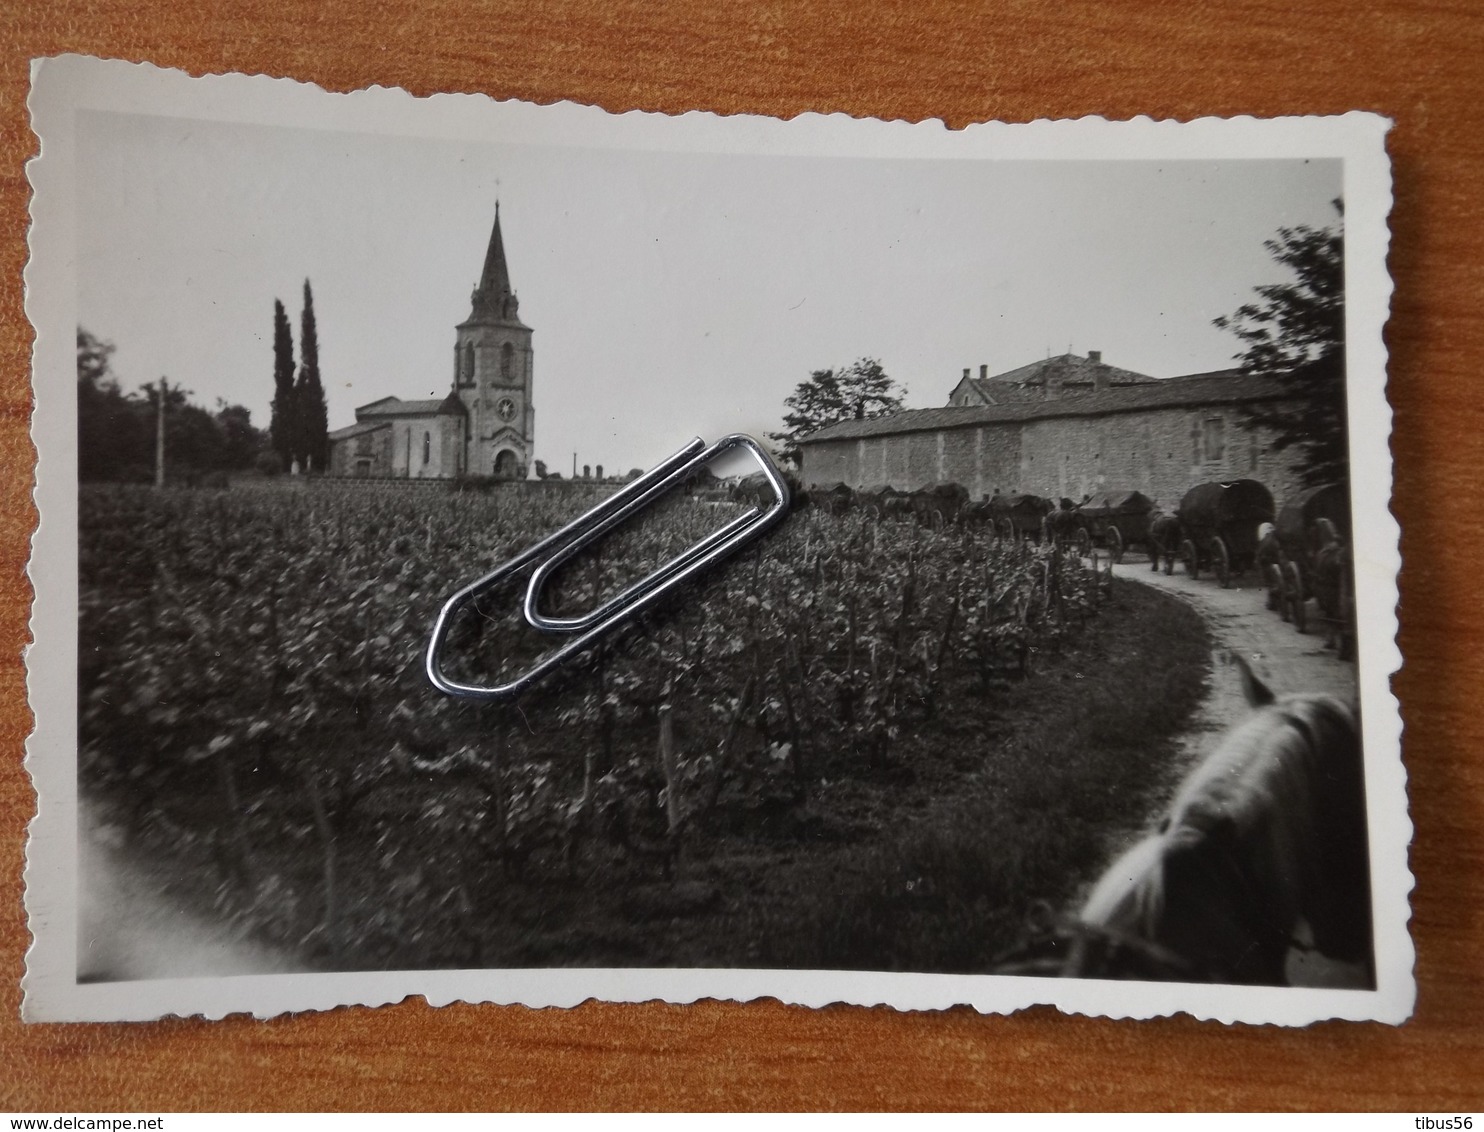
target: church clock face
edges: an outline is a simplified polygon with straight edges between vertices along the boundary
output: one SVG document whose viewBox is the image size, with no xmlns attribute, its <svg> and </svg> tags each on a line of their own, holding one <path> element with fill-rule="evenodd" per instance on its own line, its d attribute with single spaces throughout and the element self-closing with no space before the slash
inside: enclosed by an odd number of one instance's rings
<svg viewBox="0 0 1484 1132">
<path fill-rule="evenodd" d="M 495 405 L 496 412 L 502 421 L 508 422 L 512 420 L 516 414 L 516 407 L 512 399 L 508 397 L 501 397 Z"/>
</svg>

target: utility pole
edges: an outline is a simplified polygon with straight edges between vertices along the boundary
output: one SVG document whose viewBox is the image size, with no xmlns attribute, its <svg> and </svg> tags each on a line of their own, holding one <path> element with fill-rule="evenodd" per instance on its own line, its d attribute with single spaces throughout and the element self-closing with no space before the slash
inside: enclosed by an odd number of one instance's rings
<svg viewBox="0 0 1484 1132">
<path fill-rule="evenodd" d="M 165 407 L 168 390 L 167 380 L 162 376 L 159 384 L 157 414 L 155 484 L 157 488 L 163 487 L 165 482 Z"/>
<path fill-rule="evenodd" d="M 577 477 L 577 454 L 574 450 L 573 456 L 572 471 L 572 478 L 574 481 Z"/>
</svg>

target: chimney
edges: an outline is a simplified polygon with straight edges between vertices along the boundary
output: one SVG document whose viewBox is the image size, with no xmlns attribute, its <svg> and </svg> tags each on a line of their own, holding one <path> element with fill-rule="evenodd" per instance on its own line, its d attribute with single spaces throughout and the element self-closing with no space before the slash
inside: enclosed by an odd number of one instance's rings
<svg viewBox="0 0 1484 1132">
<path fill-rule="evenodd" d="M 1106 391 L 1110 385 L 1108 368 L 1102 362 L 1101 351 L 1089 351 L 1088 357 L 1093 366 L 1094 392 L 1098 393 Z"/>
<path fill-rule="evenodd" d="M 988 376 L 987 372 L 988 368 L 987 364 L 980 364 L 980 381 L 987 380 Z"/>
<path fill-rule="evenodd" d="M 1101 351 L 1089 351 L 1088 356 L 1089 361 L 1096 365 L 1102 364 Z"/>
<path fill-rule="evenodd" d="M 969 367 L 964 367 L 962 376 L 964 380 L 968 380 L 970 378 L 971 370 Z"/>
</svg>

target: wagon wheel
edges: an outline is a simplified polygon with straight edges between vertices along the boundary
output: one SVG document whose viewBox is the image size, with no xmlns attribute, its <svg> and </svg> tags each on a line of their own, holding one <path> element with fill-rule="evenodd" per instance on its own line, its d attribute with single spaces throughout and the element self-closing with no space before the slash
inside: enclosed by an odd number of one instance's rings
<svg viewBox="0 0 1484 1132">
<path fill-rule="evenodd" d="M 1105 536 L 1105 541 L 1111 560 L 1115 565 L 1121 563 L 1125 548 L 1121 533 L 1116 526 L 1108 526 Z"/>
<path fill-rule="evenodd" d="M 1195 545 L 1192 540 L 1186 539 L 1181 542 L 1180 553 L 1188 574 L 1192 578 L 1199 578 L 1199 561 Z"/>
<path fill-rule="evenodd" d="M 1283 621 L 1287 622 L 1290 616 L 1284 586 L 1283 572 L 1280 563 L 1270 562 L 1266 567 L 1264 577 L 1267 590 L 1267 608 L 1278 612 Z"/>
<path fill-rule="evenodd" d="M 997 530 L 1001 538 L 1006 539 L 1013 540 L 1015 536 L 1015 529 L 1013 521 L 1007 517 L 1000 520 L 997 526 Z"/>
<path fill-rule="evenodd" d="M 1288 587 L 1294 623 L 1299 633 L 1307 633 L 1307 596 L 1303 583 L 1302 573 L 1297 562 L 1289 561 L 1285 567 L 1285 575 Z"/>
<path fill-rule="evenodd" d="M 1212 568 L 1222 588 L 1230 588 L 1232 574 L 1230 557 L 1224 540 L 1219 536 L 1214 536 L 1211 543 L 1211 550 Z"/>
<path fill-rule="evenodd" d="M 1092 550 L 1092 538 L 1086 526 L 1079 526 L 1075 533 L 1077 552 L 1080 557 L 1090 557 Z"/>
</svg>

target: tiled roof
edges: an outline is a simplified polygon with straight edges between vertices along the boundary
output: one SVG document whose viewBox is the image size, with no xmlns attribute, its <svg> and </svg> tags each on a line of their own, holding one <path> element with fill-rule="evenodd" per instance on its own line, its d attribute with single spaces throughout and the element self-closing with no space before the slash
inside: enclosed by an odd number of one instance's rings
<svg viewBox="0 0 1484 1132">
<path fill-rule="evenodd" d="M 406 401 L 396 397 L 389 397 L 355 409 L 358 420 L 372 417 L 434 415 L 443 407 L 446 398 L 442 398 Z"/>
<path fill-rule="evenodd" d="M 1144 410 L 1280 399 L 1292 395 L 1280 381 L 1229 371 L 1160 380 L 1060 399 L 992 405 L 907 410 L 868 420 L 851 420 L 833 424 L 800 439 L 801 444 L 990 424 L 1024 422 L 1042 419 L 1106 415 Z"/>
<path fill-rule="evenodd" d="M 1017 368 L 983 378 L 968 378 L 968 383 L 988 404 L 1000 404 L 1026 399 L 1027 388 L 1040 389 L 1055 381 L 1064 387 L 1094 387 L 1099 378 L 1115 387 L 1150 383 L 1159 380 L 1147 375 L 1106 364 L 1092 358 L 1068 353 L 1039 360 Z"/>
<path fill-rule="evenodd" d="M 349 439 L 390 426 L 387 422 L 374 420 L 356 423 L 328 433 L 328 440 L 335 441 Z"/>
</svg>

